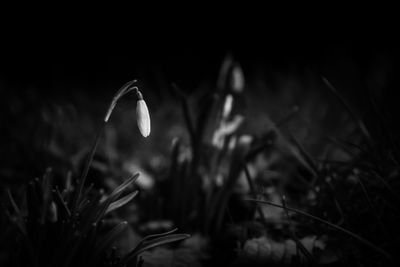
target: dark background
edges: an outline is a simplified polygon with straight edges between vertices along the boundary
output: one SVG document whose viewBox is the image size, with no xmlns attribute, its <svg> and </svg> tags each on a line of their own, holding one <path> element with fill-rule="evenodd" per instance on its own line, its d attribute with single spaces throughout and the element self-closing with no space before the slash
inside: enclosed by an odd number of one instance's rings
<svg viewBox="0 0 400 267">
<path fill-rule="evenodd" d="M 90 40 L 91 35 L 73 36 L 64 36 L 32 32 L 27 36 L 17 39 L 5 37 L 3 44 L 7 45 L 1 49 L 0 79 L 7 84 L 21 88 L 32 85 L 43 91 L 62 85 L 79 85 L 89 90 L 102 85 L 118 84 L 133 77 L 141 79 L 151 79 L 160 72 L 169 81 L 183 82 L 189 87 L 193 87 L 203 78 L 215 78 L 222 61 L 227 52 L 231 52 L 250 74 L 261 68 L 271 71 L 286 71 L 291 68 L 309 69 L 321 75 L 335 75 L 340 79 L 346 78 L 346 68 L 352 68 L 363 79 L 371 68 L 380 68 L 393 74 L 396 62 L 396 36 L 385 28 L 350 28 L 343 32 L 339 29 L 307 30 L 306 26 L 271 31 L 270 27 L 240 29 L 237 33 L 228 28 L 226 32 L 221 29 L 221 33 L 207 34 L 201 31 L 173 32 L 159 30 L 153 34 L 149 33 L 143 36 L 136 34 L 125 38 L 101 38 L 97 36 Z"/>
<path fill-rule="evenodd" d="M 286 16 L 280 20 L 262 21 L 242 24 L 245 17 L 236 17 L 236 24 L 225 23 L 201 27 L 189 25 L 185 28 L 185 19 L 175 25 L 159 23 L 149 26 L 146 21 L 141 21 L 128 31 L 120 35 L 107 35 L 115 28 L 95 29 L 84 27 L 77 33 L 56 28 L 45 31 L 40 27 L 19 31 L 15 30 L 11 36 L 3 35 L 3 46 L 0 53 L 0 94 L 4 99 L 10 95 L 23 96 L 28 92 L 49 100 L 69 101 L 79 95 L 86 95 L 93 99 L 108 100 L 116 89 L 128 80 L 139 79 L 146 93 L 153 93 L 160 96 L 168 93 L 171 82 L 175 82 L 185 91 L 189 93 L 197 91 L 202 83 L 215 84 L 221 64 L 227 53 L 231 53 L 244 69 L 248 91 L 254 90 L 252 84 L 260 80 L 265 80 L 273 90 L 280 90 L 280 84 L 275 81 L 278 74 L 294 77 L 304 83 L 306 88 L 310 74 L 315 81 L 323 76 L 333 83 L 344 97 L 354 105 L 362 109 L 367 106 L 369 97 L 375 98 L 379 106 L 385 109 L 387 114 L 397 114 L 397 66 L 397 41 L 393 23 L 373 17 L 368 23 L 360 21 L 350 24 L 338 24 L 338 17 L 329 24 L 321 23 L 332 17 L 321 20 L 322 16 L 308 25 L 298 18 L 285 25 Z"/>
</svg>

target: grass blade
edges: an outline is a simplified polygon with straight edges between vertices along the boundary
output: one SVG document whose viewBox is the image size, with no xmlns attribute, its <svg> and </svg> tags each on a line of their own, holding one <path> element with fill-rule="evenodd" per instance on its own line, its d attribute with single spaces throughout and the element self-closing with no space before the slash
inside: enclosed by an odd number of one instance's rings
<svg viewBox="0 0 400 267">
<path fill-rule="evenodd" d="M 255 189 L 255 188 L 252 177 L 251 176 L 249 170 L 247 166 L 248 165 L 244 163 L 244 168 L 245 176 L 247 180 L 250 190 L 250 191 L 253 196 L 253 197 L 257 197 L 257 195 Z M 258 204 L 256 207 L 257 211 L 259 214 L 261 221 L 266 225 L 267 225 L 267 221 L 266 220 L 265 215 L 262 209 Z"/>
<path fill-rule="evenodd" d="M 139 173 L 133 175 L 125 181 L 112 192 L 100 205 L 101 205 L 99 209 L 100 210 L 95 221 L 96 223 L 99 222 L 106 212 L 112 202 L 116 200 L 123 192 L 126 189 L 133 183 L 134 183 L 139 176 Z"/>
<path fill-rule="evenodd" d="M 71 213 L 62 196 L 62 195 L 57 187 L 55 188 L 57 189 L 53 190 L 53 194 L 55 195 L 54 201 L 55 200 L 58 205 L 58 207 L 61 207 L 63 212 L 61 213 L 64 215 L 63 218 L 67 217 L 67 218 L 71 217 Z"/>
<path fill-rule="evenodd" d="M 364 123 L 355 113 L 351 108 L 350 106 L 345 100 L 339 93 L 333 85 L 324 77 L 322 77 L 323 82 L 327 85 L 327 86 L 334 94 L 339 100 L 343 105 L 350 115 L 351 115 L 361 131 L 371 145 L 372 142 L 372 139 L 370 134 L 367 128 Z"/>
<path fill-rule="evenodd" d="M 136 191 L 133 192 L 118 200 L 111 203 L 108 207 L 105 213 L 106 214 L 115 210 L 123 206 L 133 199 L 138 193 L 137 189 Z"/>
<path fill-rule="evenodd" d="M 114 190 L 110 195 L 108 199 L 112 199 L 119 196 L 123 191 L 133 183 L 136 181 L 139 176 L 139 173 L 136 173 L 130 177 Z"/>
</svg>

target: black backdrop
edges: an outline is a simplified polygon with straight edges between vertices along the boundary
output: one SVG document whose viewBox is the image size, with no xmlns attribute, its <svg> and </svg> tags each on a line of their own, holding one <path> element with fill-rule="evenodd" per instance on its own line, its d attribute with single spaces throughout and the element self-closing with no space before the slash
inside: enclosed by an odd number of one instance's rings
<svg viewBox="0 0 400 267">
<path fill-rule="evenodd" d="M 396 106 L 397 75 L 396 39 L 394 34 L 387 30 L 383 31 L 379 28 L 370 28 L 368 24 L 365 28 L 351 28 L 348 32 L 333 28 L 309 31 L 301 26 L 274 31 L 262 27 L 243 29 L 236 31 L 219 29 L 210 34 L 206 31 L 168 32 L 151 32 L 144 36 L 137 34 L 131 38 L 109 39 L 105 37 L 91 39 L 90 35 L 54 37 L 50 34 L 37 34 L 33 32 L 21 39 L 6 38 L 1 52 L 0 69 L 0 90 L 13 93 L 28 89 L 45 95 L 73 94 L 74 90 L 101 93 L 105 90 L 110 90 L 133 78 L 137 78 L 150 84 L 149 90 L 161 90 L 156 81 L 161 77 L 164 83 L 177 82 L 185 90 L 191 91 L 203 80 L 215 81 L 221 63 L 225 55 L 229 52 L 241 63 L 247 74 L 253 74 L 262 69 L 264 74 L 286 71 L 295 68 L 301 70 L 309 70 L 318 75 L 326 76 L 340 86 L 348 85 L 345 91 L 352 91 L 353 95 L 363 94 L 365 90 L 363 82 L 374 72 L 379 71 L 384 73 L 385 85 L 380 92 L 390 106 Z"/>
</svg>

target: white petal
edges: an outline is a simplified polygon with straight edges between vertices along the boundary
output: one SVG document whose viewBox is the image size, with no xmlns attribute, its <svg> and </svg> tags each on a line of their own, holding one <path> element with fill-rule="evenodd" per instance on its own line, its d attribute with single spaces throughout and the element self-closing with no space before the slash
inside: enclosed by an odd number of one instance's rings
<svg viewBox="0 0 400 267">
<path fill-rule="evenodd" d="M 228 94 L 225 99 L 224 105 L 223 108 L 223 116 L 222 114 L 223 118 L 224 118 L 228 117 L 231 112 L 233 103 L 233 96 L 230 94 Z"/>
<path fill-rule="evenodd" d="M 151 128 L 150 123 L 150 117 L 148 109 L 146 104 L 144 100 L 138 100 L 137 103 L 136 111 L 137 121 L 138 127 L 142 135 L 145 137 L 149 136 Z"/>
</svg>

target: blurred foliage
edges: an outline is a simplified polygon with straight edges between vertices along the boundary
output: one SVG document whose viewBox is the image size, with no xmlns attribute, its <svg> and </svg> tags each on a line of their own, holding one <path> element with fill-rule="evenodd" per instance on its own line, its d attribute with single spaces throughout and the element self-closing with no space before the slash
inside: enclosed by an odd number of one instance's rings
<svg viewBox="0 0 400 267">
<path fill-rule="evenodd" d="M 200 81 L 196 89 L 180 88 L 180 84 L 160 84 L 164 90 L 146 92 L 152 120 L 152 135 L 138 143 L 139 133 L 135 125 L 134 106 L 129 95 L 119 104 L 106 127 L 88 175 L 88 184 L 93 183 L 93 188 L 88 191 L 88 199 L 101 206 L 101 199 L 110 196 L 128 174 L 139 172 L 140 176 L 136 183 L 141 192 L 136 198 L 104 218 L 102 229 L 89 227 L 93 220 L 87 219 L 84 237 L 79 243 L 85 256 L 72 257 L 84 266 L 91 257 L 107 266 L 117 266 L 121 256 L 135 251 L 138 264 L 144 266 L 170 266 L 317 265 L 381 266 L 394 263 L 400 235 L 396 222 L 399 218 L 399 145 L 392 118 L 383 110 L 378 98 L 366 97 L 368 105 L 354 105 L 354 98 L 312 72 L 260 74 L 249 73 L 229 54 L 224 60 L 216 81 Z M 60 218 L 55 223 L 51 210 L 54 205 L 60 213 L 65 196 L 53 205 L 52 200 L 70 178 L 79 177 L 89 150 L 88 143 L 98 127 L 97 123 L 108 100 L 82 93 L 69 101 L 49 100 L 31 92 L 13 95 L 3 92 L 9 101 L 1 107 L 7 127 L 3 130 L 2 147 L 1 184 L 12 190 L 11 196 L 3 189 L 1 195 L 4 208 L 1 216 L 2 236 L 0 262 L 10 261 L 7 245 L 15 232 L 9 224 L 19 227 L 32 216 L 28 209 L 37 209 L 46 222 L 35 227 L 47 231 L 42 252 L 32 252 L 32 257 L 36 257 L 50 266 L 52 251 L 71 244 L 62 239 L 52 240 L 54 234 L 63 224 Z M 150 243 L 146 252 L 131 249 L 142 237 L 168 231 L 176 227 L 193 236 L 178 244 L 153 249 Z M 52 167 L 52 183 L 59 191 L 47 193 L 52 196 L 36 207 L 24 196 L 30 184 L 37 186 L 45 180 L 31 180 L 42 175 L 48 166 Z M 126 220 L 126 233 L 110 238 L 106 231 L 121 232 Z M 247 199 L 271 202 L 280 206 L 257 204 Z M 102 247 L 103 252 L 97 252 L 83 241 Z M 110 245 L 102 244 L 103 237 L 119 248 L 113 251 Z M 22 245 L 25 234 L 18 239 L 19 249 L 29 249 Z M 370 85 L 383 85 L 371 77 Z M 341 231 L 322 222 L 331 223 L 346 231 Z M 40 191 L 35 195 L 39 199 L 47 195 Z M 290 208 L 297 209 L 311 216 L 293 212 Z M 154 236 L 163 245 L 164 236 Z M 176 235 L 177 240 L 188 237 Z"/>
</svg>

